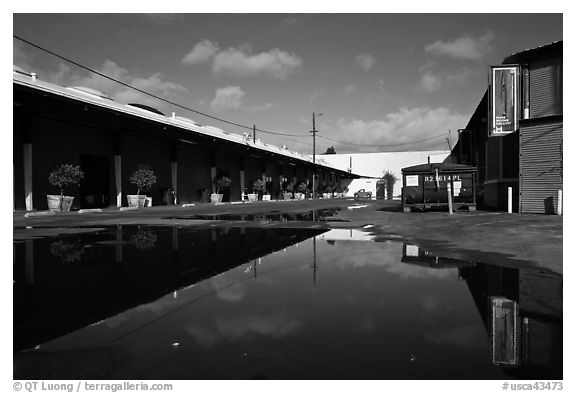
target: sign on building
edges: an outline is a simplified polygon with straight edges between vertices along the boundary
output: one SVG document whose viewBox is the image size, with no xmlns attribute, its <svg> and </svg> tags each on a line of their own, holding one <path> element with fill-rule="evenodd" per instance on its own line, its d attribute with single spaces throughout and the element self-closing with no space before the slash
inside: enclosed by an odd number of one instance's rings
<svg viewBox="0 0 576 393">
<path fill-rule="evenodd" d="M 511 133 L 518 129 L 520 88 L 520 66 L 490 66 L 490 73 L 489 98 L 489 113 L 490 117 L 489 132 L 489 136 L 499 136 Z"/>
</svg>

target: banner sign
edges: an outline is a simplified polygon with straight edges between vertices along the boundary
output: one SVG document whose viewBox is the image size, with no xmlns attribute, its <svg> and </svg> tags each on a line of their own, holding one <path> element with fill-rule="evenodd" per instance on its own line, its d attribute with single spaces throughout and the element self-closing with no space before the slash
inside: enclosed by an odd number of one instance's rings
<svg viewBox="0 0 576 393">
<path fill-rule="evenodd" d="M 490 66 L 490 86 L 489 90 L 490 104 L 489 111 L 490 117 L 489 136 L 496 136 L 505 135 L 513 132 L 518 129 L 519 112 L 519 96 L 520 90 L 519 86 L 520 78 L 520 66 Z"/>
</svg>

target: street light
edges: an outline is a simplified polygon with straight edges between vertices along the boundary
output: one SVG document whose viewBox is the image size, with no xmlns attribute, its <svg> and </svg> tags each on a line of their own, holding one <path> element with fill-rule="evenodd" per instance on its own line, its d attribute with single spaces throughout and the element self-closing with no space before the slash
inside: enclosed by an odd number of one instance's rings
<svg viewBox="0 0 576 393">
<path fill-rule="evenodd" d="M 316 116 L 320 116 L 324 115 L 320 113 L 317 114 L 313 112 L 313 118 L 312 116 L 313 124 L 313 130 L 309 132 L 311 132 L 313 136 L 313 163 L 314 165 L 315 163 L 315 140 L 317 131 L 315 125 L 315 118 Z M 313 167 L 313 174 L 312 185 L 313 189 L 312 198 L 315 199 L 316 197 L 316 188 L 315 184 L 316 174 L 316 170 L 315 165 Z"/>
</svg>

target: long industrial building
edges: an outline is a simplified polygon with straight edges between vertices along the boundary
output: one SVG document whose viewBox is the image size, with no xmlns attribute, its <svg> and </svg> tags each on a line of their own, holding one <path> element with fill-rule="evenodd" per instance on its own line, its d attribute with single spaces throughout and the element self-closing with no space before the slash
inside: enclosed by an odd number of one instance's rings
<svg viewBox="0 0 576 393">
<path fill-rule="evenodd" d="M 254 140 L 247 135 L 230 133 L 215 127 L 203 125 L 174 113 L 166 116 L 153 108 L 136 104 L 124 104 L 114 101 L 102 93 L 85 87 L 64 87 L 43 81 L 34 74 L 15 66 L 13 74 L 13 109 L 14 113 L 13 142 L 14 210 L 45 210 L 47 206 L 46 195 L 60 192 L 48 182 L 49 171 L 61 163 L 80 165 L 86 177 L 80 186 L 65 190 L 67 194 L 75 197 L 74 208 L 96 208 L 127 205 L 126 195 L 136 193 L 136 187 L 129 182 L 130 174 L 139 169 L 152 169 L 159 180 L 150 191 L 153 205 L 168 203 L 168 190 L 173 191 L 178 204 L 209 200 L 210 193 L 214 192 L 214 180 L 225 175 L 232 180 L 230 188 L 224 191 L 224 201 L 241 201 L 246 192 L 251 192 L 253 182 L 261 178 L 272 199 L 281 198 L 282 184 L 304 182 L 321 188 L 328 184 L 336 186 L 358 176 L 302 154 Z"/>
</svg>

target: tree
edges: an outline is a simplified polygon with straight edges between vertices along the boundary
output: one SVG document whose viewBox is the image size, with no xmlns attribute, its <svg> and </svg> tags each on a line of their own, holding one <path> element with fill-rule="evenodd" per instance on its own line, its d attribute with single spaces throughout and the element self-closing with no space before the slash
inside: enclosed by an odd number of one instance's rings
<svg viewBox="0 0 576 393">
<path fill-rule="evenodd" d="M 326 152 L 323 154 L 337 154 L 333 146 L 332 146 L 328 148 L 327 148 Z"/>
<path fill-rule="evenodd" d="M 382 178 L 382 179 L 385 183 L 387 198 L 385 198 L 389 200 L 393 198 L 393 194 L 394 186 L 395 183 L 398 179 L 392 171 L 386 170 Z"/>
<path fill-rule="evenodd" d="M 142 190 L 148 190 L 151 186 L 157 182 L 157 178 L 152 170 L 146 169 L 139 169 L 132 173 L 130 177 L 130 183 L 135 185 L 138 187 L 137 192 L 138 196 Z"/>
</svg>

